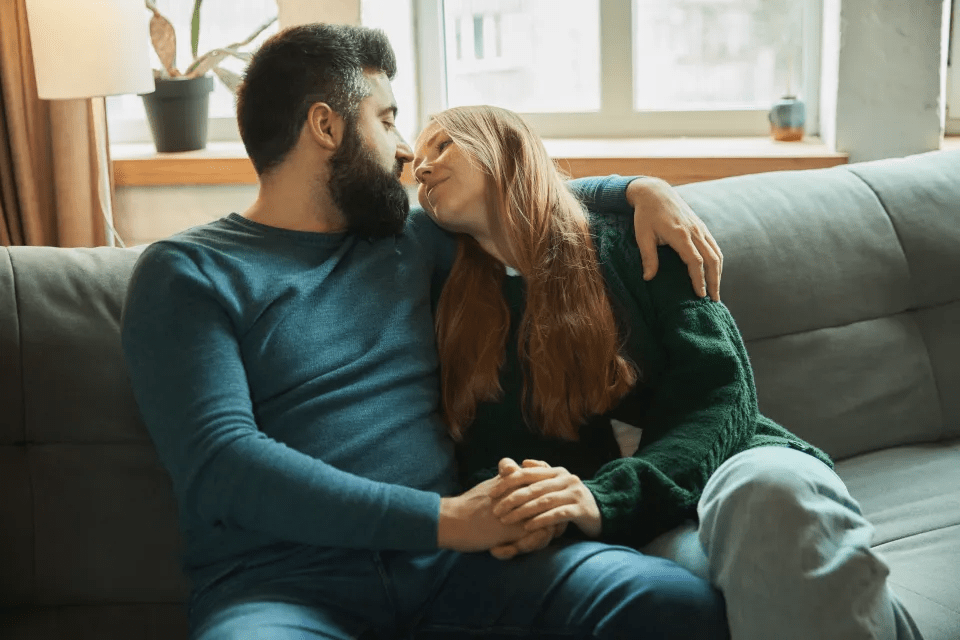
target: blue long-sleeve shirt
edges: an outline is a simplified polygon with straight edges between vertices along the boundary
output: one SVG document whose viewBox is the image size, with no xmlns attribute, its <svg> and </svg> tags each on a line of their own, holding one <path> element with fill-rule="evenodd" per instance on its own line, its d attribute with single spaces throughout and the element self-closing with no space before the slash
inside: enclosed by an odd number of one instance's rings
<svg viewBox="0 0 960 640">
<path fill-rule="evenodd" d="M 455 241 L 420 211 L 414 211 L 402 235 L 371 241 L 343 233 L 324 234 L 284 230 L 255 223 L 235 214 L 148 246 L 136 265 L 123 311 L 122 342 L 136 400 L 161 460 L 172 478 L 185 545 L 185 567 L 189 575 L 249 559 L 262 560 L 298 544 L 328 547 L 333 552 L 348 549 L 436 549 L 440 497 L 457 491 L 452 447 L 439 414 L 439 386 L 430 292 L 442 283 L 454 257 Z M 628 178 L 578 181 L 577 190 L 591 207 L 620 215 L 633 213 L 623 197 Z"/>
</svg>

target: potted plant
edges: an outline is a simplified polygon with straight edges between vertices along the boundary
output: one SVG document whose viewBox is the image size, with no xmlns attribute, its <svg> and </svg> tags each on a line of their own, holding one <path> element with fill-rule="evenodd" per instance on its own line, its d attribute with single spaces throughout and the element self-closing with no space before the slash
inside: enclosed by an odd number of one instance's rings
<svg viewBox="0 0 960 640">
<path fill-rule="evenodd" d="M 233 57 L 248 63 L 253 53 L 241 50 L 277 20 L 275 16 L 266 21 L 244 40 L 198 55 L 198 49 L 202 0 L 195 0 L 191 23 L 191 49 L 194 59 L 183 72 L 179 71 L 176 60 L 176 35 L 172 23 L 158 11 L 154 0 L 145 0 L 145 5 L 153 14 L 150 20 L 150 35 L 153 46 L 161 63 L 161 69 L 154 69 L 155 91 L 142 96 L 153 139 L 158 152 L 172 152 L 202 149 L 206 147 L 209 106 L 209 95 L 213 88 L 212 71 L 231 92 L 235 92 L 241 80 L 239 74 L 220 66 L 225 59 Z"/>
</svg>

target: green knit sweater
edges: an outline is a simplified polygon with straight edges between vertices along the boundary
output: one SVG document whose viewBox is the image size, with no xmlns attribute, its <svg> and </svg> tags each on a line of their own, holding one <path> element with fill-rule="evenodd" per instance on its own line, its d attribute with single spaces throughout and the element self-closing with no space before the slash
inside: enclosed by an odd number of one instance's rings
<svg viewBox="0 0 960 640">
<path fill-rule="evenodd" d="M 520 276 L 504 276 L 503 291 L 511 310 L 511 327 L 501 379 L 504 394 L 499 402 L 478 405 L 476 416 L 458 449 L 461 476 L 467 487 L 496 474 L 497 463 L 502 457 L 539 459 L 582 477 L 595 498 L 602 516 L 601 540 L 638 547 L 696 515 L 696 505 L 706 481 L 723 461 L 742 450 L 765 445 L 787 446 L 810 454 L 833 466 L 828 456 L 759 413 L 751 366 L 740 333 L 725 305 L 694 295 L 686 266 L 671 248 L 659 249 L 659 273 L 649 282 L 643 281 L 640 255 L 634 240 L 632 220 L 602 220 L 596 216 L 590 220 L 610 296 L 625 337 L 625 353 L 640 367 L 641 381 L 611 412 L 591 419 L 581 428 L 579 442 L 547 438 L 525 424 L 522 408 L 523 367 L 518 360 L 516 330 L 523 312 L 524 284 Z M 611 418 L 643 429 L 639 447 L 633 457 L 622 457 L 611 427 Z"/>
</svg>

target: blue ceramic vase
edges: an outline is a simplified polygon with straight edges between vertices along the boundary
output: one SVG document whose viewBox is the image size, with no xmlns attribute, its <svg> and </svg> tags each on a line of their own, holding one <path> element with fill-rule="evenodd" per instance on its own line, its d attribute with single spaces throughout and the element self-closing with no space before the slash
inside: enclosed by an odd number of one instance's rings
<svg viewBox="0 0 960 640">
<path fill-rule="evenodd" d="M 786 96 L 771 107 L 768 117 L 771 124 L 771 134 L 774 140 L 781 141 L 797 141 L 802 140 L 804 134 L 805 116 L 805 103 L 793 96 Z"/>
</svg>

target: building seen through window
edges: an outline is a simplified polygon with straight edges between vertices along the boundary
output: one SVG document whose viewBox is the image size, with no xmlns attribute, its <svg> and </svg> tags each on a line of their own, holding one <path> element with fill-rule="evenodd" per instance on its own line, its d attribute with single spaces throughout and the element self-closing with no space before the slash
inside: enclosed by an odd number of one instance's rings
<svg viewBox="0 0 960 640">
<path fill-rule="evenodd" d="M 633 0 L 632 59 L 635 109 L 646 110 L 725 109 L 765 108 L 788 92 L 798 93 L 803 79 L 803 3 L 790 0 Z M 600 14 L 602 8 L 599 0 L 444 0 L 443 5 L 446 41 L 448 101 L 450 105 L 490 102 L 523 112 L 600 111 L 601 86 L 605 75 L 616 81 L 614 69 L 601 69 Z"/>
</svg>

